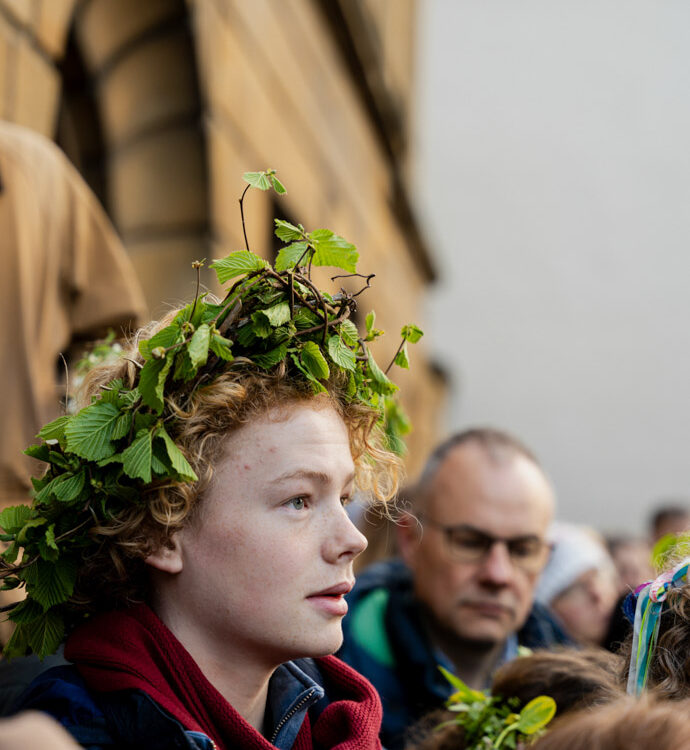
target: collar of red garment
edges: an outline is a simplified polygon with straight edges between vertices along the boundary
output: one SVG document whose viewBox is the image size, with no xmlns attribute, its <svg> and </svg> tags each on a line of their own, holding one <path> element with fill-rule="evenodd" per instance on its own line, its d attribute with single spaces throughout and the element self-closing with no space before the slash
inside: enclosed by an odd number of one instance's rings
<svg viewBox="0 0 690 750">
<path fill-rule="evenodd" d="M 266 750 L 275 747 L 244 720 L 207 679 L 189 653 L 148 606 L 140 605 L 129 609 L 97 615 L 79 627 L 70 635 L 65 648 L 65 657 L 74 663 L 90 689 L 97 691 L 140 690 L 148 695 L 187 729 L 202 732 L 211 738 L 219 749 L 239 747 Z M 325 679 L 327 692 L 332 701 L 312 724 L 308 714 L 293 745 L 293 750 L 310 750 L 314 747 L 342 750 L 373 750 L 380 747 L 378 736 L 382 715 L 380 701 L 376 692 L 367 680 L 335 657 L 328 656 L 315 660 Z"/>
</svg>

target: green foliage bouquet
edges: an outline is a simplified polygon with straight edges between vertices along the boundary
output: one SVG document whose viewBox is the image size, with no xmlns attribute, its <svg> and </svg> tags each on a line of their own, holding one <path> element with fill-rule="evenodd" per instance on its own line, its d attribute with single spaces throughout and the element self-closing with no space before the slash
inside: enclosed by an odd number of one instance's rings
<svg viewBox="0 0 690 750">
<path fill-rule="evenodd" d="M 454 718 L 440 726 L 457 725 L 463 728 L 464 746 L 469 750 L 484 750 L 506 748 L 513 749 L 528 744 L 542 734 L 545 726 L 551 721 L 556 711 L 555 701 L 550 696 L 539 696 L 530 701 L 518 713 L 519 700 L 515 698 L 503 698 L 470 688 L 459 678 L 443 668 L 439 667 L 446 678 L 456 690 L 446 703 L 447 708 L 454 713 Z"/>
<path fill-rule="evenodd" d="M 143 502 L 142 489 L 155 485 L 198 482 L 197 475 L 173 437 L 170 422 L 180 418 L 166 398 L 170 394 L 191 399 L 196 390 L 230 369 L 254 368 L 269 373 L 280 365 L 318 393 L 335 373 L 344 384 L 346 398 L 375 408 L 387 427 L 390 446 L 399 449 L 408 423 L 393 397 L 397 388 L 373 358 L 368 345 L 380 335 L 373 312 L 366 316 L 366 331 L 360 333 L 351 318 L 361 292 L 329 294 L 317 288 L 311 278 L 311 266 L 331 266 L 343 270 L 347 276 L 358 277 L 356 247 L 328 229 L 309 231 L 285 221 L 276 219 L 275 233 L 284 244 L 273 265 L 250 251 L 245 232 L 245 248 L 211 264 L 221 285 L 232 283 L 220 304 L 200 292 L 199 276 L 202 262 L 195 262 L 197 285 L 196 298 L 150 338 L 140 341 L 133 387 L 120 379 L 110 380 L 81 412 L 56 419 L 38 432 L 42 441 L 25 452 L 48 465 L 44 476 L 34 480 L 33 505 L 8 508 L 0 514 L 1 540 L 8 545 L 0 557 L 0 577 L 3 589 L 26 587 L 27 599 L 8 608 L 16 629 L 4 652 L 11 657 L 32 651 L 42 657 L 56 650 L 64 636 L 66 610 L 73 596 L 80 564 L 98 543 L 90 531 L 113 518 L 126 506 Z M 243 175 L 248 184 L 239 200 L 244 230 L 244 197 L 250 187 L 286 192 L 273 170 Z M 402 328 L 402 340 L 393 362 L 408 367 L 407 344 L 416 342 L 423 334 L 415 325 Z M 368 288 L 372 276 L 362 276 Z"/>
</svg>

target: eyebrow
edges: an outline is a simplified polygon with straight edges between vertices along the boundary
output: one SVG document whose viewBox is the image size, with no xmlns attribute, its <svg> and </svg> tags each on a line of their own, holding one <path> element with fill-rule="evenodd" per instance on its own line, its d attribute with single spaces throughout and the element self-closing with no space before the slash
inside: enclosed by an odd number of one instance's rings
<svg viewBox="0 0 690 750">
<path fill-rule="evenodd" d="M 288 480 L 299 479 L 307 479 L 324 484 L 328 484 L 331 480 L 331 475 L 324 472 L 306 469 L 299 469 L 294 471 L 284 473 L 274 479 L 270 480 L 269 484 L 278 484 Z M 354 471 L 348 475 L 344 484 L 346 485 L 354 481 L 355 476 Z"/>
<path fill-rule="evenodd" d="M 521 541 L 534 540 L 541 541 L 541 537 L 535 533 L 530 534 L 520 535 L 512 537 L 498 537 L 483 530 L 468 524 L 459 524 L 457 525 L 448 527 L 455 531 L 463 531 L 475 534 L 482 537 L 494 539 L 496 541 L 501 541 L 505 543 Z"/>
</svg>

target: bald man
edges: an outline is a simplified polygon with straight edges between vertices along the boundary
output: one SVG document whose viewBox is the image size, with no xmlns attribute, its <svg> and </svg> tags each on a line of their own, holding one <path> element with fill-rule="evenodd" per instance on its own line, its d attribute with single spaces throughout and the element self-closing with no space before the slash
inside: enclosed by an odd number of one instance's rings
<svg viewBox="0 0 690 750">
<path fill-rule="evenodd" d="M 403 747 L 406 728 L 428 711 L 440 706 L 452 691 L 436 667 L 440 664 L 459 675 L 470 687 L 485 688 L 494 671 L 504 662 L 517 656 L 519 645 L 535 648 L 568 643 L 567 637 L 545 609 L 534 604 L 534 588 L 550 553 L 546 535 L 554 514 L 554 492 L 534 455 L 514 437 L 497 430 L 484 428 L 465 431 L 450 438 L 433 452 L 412 495 L 412 506 L 398 525 L 398 545 L 402 559 L 375 564 L 361 574 L 350 599 L 350 613 L 344 624 L 345 642 L 340 656 L 370 679 L 380 692 L 384 707 L 382 743 L 391 750 Z"/>
</svg>

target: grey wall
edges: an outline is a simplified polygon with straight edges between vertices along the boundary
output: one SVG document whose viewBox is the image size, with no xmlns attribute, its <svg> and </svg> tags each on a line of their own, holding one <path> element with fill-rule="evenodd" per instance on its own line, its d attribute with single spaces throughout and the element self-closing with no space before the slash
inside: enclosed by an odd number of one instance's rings
<svg viewBox="0 0 690 750">
<path fill-rule="evenodd" d="M 428 229 L 445 269 L 428 314 L 432 349 L 451 374 L 453 387 L 447 430 L 482 422 L 502 426 L 522 436 L 540 456 L 557 486 L 563 518 L 592 523 L 605 530 L 642 530 L 649 508 L 661 496 L 690 494 L 690 4 L 685 0 L 579 0 L 567 3 L 542 0 L 427 0 L 421 2 L 420 19 L 416 182 Z"/>
</svg>

